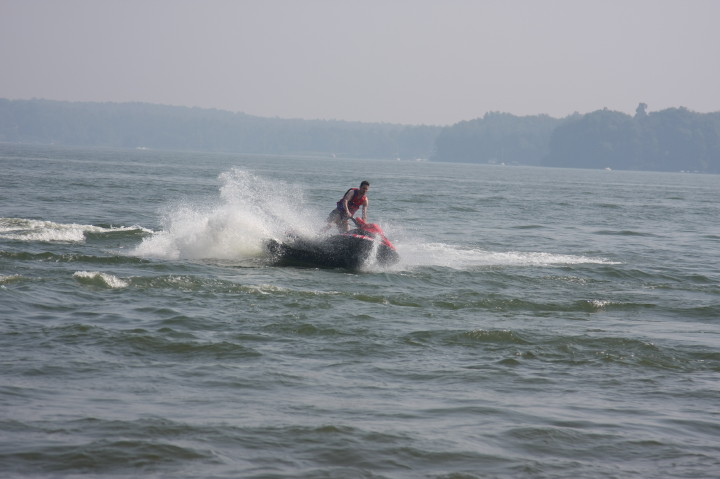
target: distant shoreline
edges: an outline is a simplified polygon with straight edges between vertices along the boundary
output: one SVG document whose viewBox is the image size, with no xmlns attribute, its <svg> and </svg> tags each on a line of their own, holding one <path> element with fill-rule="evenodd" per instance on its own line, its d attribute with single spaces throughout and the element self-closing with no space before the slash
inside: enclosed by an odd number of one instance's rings
<svg viewBox="0 0 720 479">
<path fill-rule="evenodd" d="M 419 159 L 446 162 L 519 165 L 643 171 L 688 171 L 706 173 L 720 173 L 720 113 L 696 113 L 682 107 L 647 113 L 645 104 L 639 104 L 635 116 L 605 109 L 558 119 L 545 115 L 519 117 L 505 113 L 489 113 L 480 118 L 442 127 L 339 121 L 266 118 L 219 110 L 136 103 L 106 103 L 0 99 L 0 142 L 18 144 L 135 149 L 144 148 L 156 150 L 325 157 L 340 159 L 398 159 L 410 162 Z"/>
</svg>

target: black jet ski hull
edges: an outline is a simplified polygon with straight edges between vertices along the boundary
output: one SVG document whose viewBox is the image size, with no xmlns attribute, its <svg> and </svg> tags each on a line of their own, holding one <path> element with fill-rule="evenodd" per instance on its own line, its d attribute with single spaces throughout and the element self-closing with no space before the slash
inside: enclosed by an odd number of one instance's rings
<svg viewBox="0 0 720 479">
<path fill-rule="evenodd" d="M 312 239 L 296 237 L 280 242 L 273 240 L 266 241 L 266 248 L 271 254 L 276 264 L 308 266 L 316 267 L 358 269 L 367 264 L 377 264 L 383 266 L 388 266 L 399 262 L 399 256 L 395 249 L 379 241 L 375 241 L 372 237 L 353 234 L 342 234 L 320 239 Z"/>
</svg>

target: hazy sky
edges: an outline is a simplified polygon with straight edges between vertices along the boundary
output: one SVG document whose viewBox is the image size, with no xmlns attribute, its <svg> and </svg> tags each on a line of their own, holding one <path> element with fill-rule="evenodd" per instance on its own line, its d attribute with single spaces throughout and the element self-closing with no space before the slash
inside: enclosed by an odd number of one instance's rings
<svg viewBox="0 0 720 479">
<path fill-rule="evenodd" d="M 682 105 L 697 112 L 720 111 L 720 0 L 0 0 L 0 98 L 127 102 L 131 101 L 214 108 L 270 117 L 445 125 L 482 116 L 490 110 L 522 115 L 546 113 L 558 117 L 605 108 L 633 114 L 639 101 L 647 103 L 649 112 Z"/>
</svg>

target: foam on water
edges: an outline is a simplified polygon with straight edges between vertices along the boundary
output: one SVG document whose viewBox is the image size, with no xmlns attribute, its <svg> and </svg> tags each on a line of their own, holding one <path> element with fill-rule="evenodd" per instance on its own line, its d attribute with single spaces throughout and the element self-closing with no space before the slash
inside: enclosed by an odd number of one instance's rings
<svg viewBox="0 0 720 479">
<path fill-rule="evenodd" d="M 401 267 L 427 266 L 437 266 L 460 270 L 464 270 L 479 267 L 508 266 L 540 266 L 590 264 L 620 264 L 604 258 L 598 258 L 585 256 L 543 252 L 528 252 L 516 251 L 498 252 L 441 243 L 396 243 L 401 257 Z"/>
<path fill-rule="evenodd" d="M 47 242 L 80 243 L 85 242 L 86 234 L 101 234 L 140 230 L 146 232 L 151 231 L 138 226 L 124 227 L 106 227 L 78 224 L 66 224 L 49 221 L 18 218 L 0 218 L 0 238 L 29 242 Z"/>
</svg>

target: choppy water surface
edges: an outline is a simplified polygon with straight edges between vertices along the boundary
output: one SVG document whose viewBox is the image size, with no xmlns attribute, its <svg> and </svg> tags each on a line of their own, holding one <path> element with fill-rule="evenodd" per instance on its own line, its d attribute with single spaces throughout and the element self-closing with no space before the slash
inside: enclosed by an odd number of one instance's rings
<svg viewBox="0 0 720 479">
<path fill-rule="evenodd" d="M 720 176 L 572 170 L 388 161 L 359 161 L 0 145 L 0 358 L 0 473 L 3 477 L 414 478 L 578 478 L 717 477 L 720 466 L 720 225 Z M 384 270 L 371 264 L 361 271 L 277 267 L 263 254 L 262 241 L 291 229 L 314 233 L 345 188 L 370 180 L 370 219 L 382 226 L 401 254 L 400 264 Z"/>
</svg>

